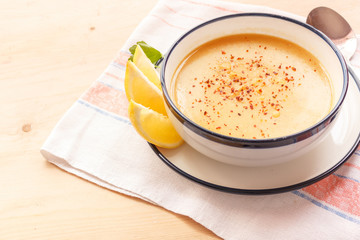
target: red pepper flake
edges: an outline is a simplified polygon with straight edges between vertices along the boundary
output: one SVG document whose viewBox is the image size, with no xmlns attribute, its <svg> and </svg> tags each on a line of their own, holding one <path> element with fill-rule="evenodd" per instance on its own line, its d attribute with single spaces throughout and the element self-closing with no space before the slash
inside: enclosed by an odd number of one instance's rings
<svg viewBox="0 0 360 240">
<path fill-rule="evenodd" d="M 204 115 L 207 115 L 207 111 L 204 111 Z"/>
<path fill-rule="evenodd" d="M 291 68 L 293 69 L 291 70 L 296 71 L 296 68 L 294 67 Z"/>
<path fill-rule="evenodd" d="M 216 127 L 216 129 L 221 129 L 220 125 L 219 127 Z"/>
<path fill-rule="evenodd" d="M 222 50 L 221 52 L 222 54 L 226 54 L 226 52 Z"/>
<path fill-rule="evenodd" d="M 191 94 L 191 91 L 189 91 L 189 94 Z"/>
<path fill-rule="evenodd" d="M 255 128 L 258 126 L 254 125 L 254 129 Z"/>
<path fill-rule="evenodd" d="M 246 52 L 249 52 L 249 50 L 246 50 Z"/>
</svg>

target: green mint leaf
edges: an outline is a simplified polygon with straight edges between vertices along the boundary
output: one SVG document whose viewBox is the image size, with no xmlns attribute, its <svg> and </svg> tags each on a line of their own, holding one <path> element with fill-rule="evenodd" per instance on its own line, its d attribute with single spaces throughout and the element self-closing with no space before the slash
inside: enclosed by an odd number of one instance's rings
<svg viewBox="0 0 360 240">
<path fill-rule="evenodd" d="M 139 42 L 131 47 L 130 48 L 129 50 L 131 54 L 129 60 L 131 60 L 132 62 L 135 51 L 137 45 L 139 45 L 142 49 L 146 55 L 155 66 L 156 67 L 157 67 L 156 63 L 164 56 L 158 50 L 152 47 L 145 42 L 143 41 L 139 41 Z"/>
<path fill-rule="evenodd" d="M 133 59 L 135 51 L 137 45 L 136 44 L 134 45 L 133 46 L 129 48 L 129 50 L 131 54 L 131 55 L 128 60 L 133 61 Z"/>
</svg>

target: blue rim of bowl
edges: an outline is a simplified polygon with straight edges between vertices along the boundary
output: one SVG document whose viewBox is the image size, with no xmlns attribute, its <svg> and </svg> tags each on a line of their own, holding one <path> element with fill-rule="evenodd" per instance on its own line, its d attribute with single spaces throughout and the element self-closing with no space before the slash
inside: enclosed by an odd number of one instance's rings
<svg viewBox="0 0 360 240">
<path fill-rule="evenodd" d="M 342 55 L 334 43 L 325 35 L 313 27 L 307 24 L 294 19 L 279 15 L 263 13 L 241 13 L 235 14 L 227 15 L 210 20 L 199 25 L 191 29 L 180 37 L 170 48 L 170 49 L 166 54 L 163 60 L 163 65 L 161 70 L 160 79 L 165 102 L 172 113 L 183 125 L 205 138 L 225 145 L 246 148 L 268 148 L 284 146 L 301 141 L 319 132 L 330 124 L 335 118 L 346 95 L 349 78 L 347 66 Z M 339 100 L 327 116 L 326 116 L 319 122 L 315 125 L 297 133 L 283 137 L 263 139 L 248 139 L 231 137 L 217 133 L 202 127 L 191 120 L 187 117 L 179 110 L 171 99 L 167 90 L 164 77 L 168 58 L 176 46 L 186 37 L 198 29 L 215 22 L 230 18 L 237 18 L 239 17 L 267 17 L 279 19 L 293 23 L 303 27 L 311 31 L 323 39 L 332 49 L 336 55 L 342 67 L 344 83 L 343 84 L 343 88 Z"/>
<path fill-rule="evenodd" d="M 306 187 L 319 181 L 323 179 L 331 174 L 335 171 L 347 161 L 357 149 L 360 143 L 360 131 L 356 140 L 345 156 L 336 163 L 336 164 L 317 176 L 299 183 L 282 187 L 277 188 L 259 189 L 249 189 L 233 188 L 211 183 L 204 180 L 198 178 L 184 171 L 178 167 L 162 154 L 160 150 L 154 145 L 150 143 L 149 144 L 152 149 L 157 156 L 169 167 L 179 174 L 188 179 L 199 184 L 215 190 L 234 194 L 251 195 L 263 195 L 276 194 L 288 192 L 300 189 Z M 353 77 L 359 92 L 360 92 L 360 83 L 355 80 L 356 76 L 354 77 L 352 72 L 351 74 Z"/>
</svg>

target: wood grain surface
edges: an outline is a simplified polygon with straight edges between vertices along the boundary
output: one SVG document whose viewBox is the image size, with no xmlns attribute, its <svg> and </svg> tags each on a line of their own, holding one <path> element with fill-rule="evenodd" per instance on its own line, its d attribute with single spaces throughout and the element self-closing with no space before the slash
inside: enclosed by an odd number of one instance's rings
<svg viewBox="0 0 360 240">
<path fill-rule="evenodd" d="M 178 215 L 143 201 L 105 189 L 68 173 L 48 163 L 39 153 L 39 149 L 56 124 L 65 112 L 102 72 L 138 24 L 156 4 L 156 0 L 62 0 L 1 0 L 0 13 L 0 239 L 165 239 L 219 239 L 212 232 L 187 217 Z M 240 0 L 236 2 L 269 6 L 304 16 L 313 8 L 322 5 L 337 9 L 350 23 L 356 32 L 360 33 L 360 2 L 356 0 L 330 1 L 326 0 L 303 0 L 299 1 L 277 0 Z"/>
</svg>

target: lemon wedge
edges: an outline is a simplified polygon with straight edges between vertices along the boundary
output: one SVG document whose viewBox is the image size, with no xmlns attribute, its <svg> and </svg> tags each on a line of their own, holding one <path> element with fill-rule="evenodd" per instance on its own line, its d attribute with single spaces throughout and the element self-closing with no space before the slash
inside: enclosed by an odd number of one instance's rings
<svg viewBox="0 0 360 240">
<path fill-rule="evenodd" d="M 176 131 L 168 117 L 161 114 L 131 100 L 130 101 L 128 110 L 129 112 L 129 118 L 133 126 L 138 133 L 146 140 L 151 143 L 160 147 L 167 148 L 173 148 L 177 147 L 182 144 L 183 140 Z"/>
<path fill-rule="evenodd" d="M 126 95 L 129 101 L 134 100 L 135 102 L 140 104 L 166 116 L 167 114 L 165 109 L 164 102 L 161 90 L 144 75 L 139 69 L 132 61 L 128 61 L 126 67 L 125 78 L 124 82 Z"/>
<path fill-rule="evenodd" d="M 139 45 L 137 45 L 134 54 L 133 61 L 134 63 L 143 74 L 153 83 L 160 89 L 161 89 L 160 77 L 154 66 L 151 61 L 146 55 L 142 49 Z"/>
</svg>

